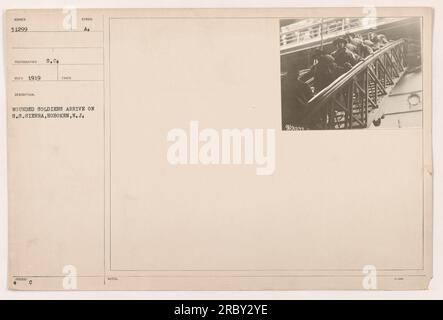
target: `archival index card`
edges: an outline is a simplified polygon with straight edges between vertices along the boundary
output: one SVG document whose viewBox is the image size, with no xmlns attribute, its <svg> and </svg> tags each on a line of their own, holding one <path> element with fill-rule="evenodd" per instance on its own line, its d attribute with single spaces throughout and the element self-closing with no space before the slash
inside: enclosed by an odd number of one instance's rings
<svg viewBox="0 0 443 320">
<path fill-rule="evenodd" d="M 9 288 L 16 290 L 266 290 L 323 289 L 393 290 L 426 289 L 432 276 L 431 31 L 432 10 L 425 8 L 398 8 L 234 9 L 83 9 L 67 8 L 47 10 L 10 10 L 6 12 L 9 215 Z"/>
</svg>

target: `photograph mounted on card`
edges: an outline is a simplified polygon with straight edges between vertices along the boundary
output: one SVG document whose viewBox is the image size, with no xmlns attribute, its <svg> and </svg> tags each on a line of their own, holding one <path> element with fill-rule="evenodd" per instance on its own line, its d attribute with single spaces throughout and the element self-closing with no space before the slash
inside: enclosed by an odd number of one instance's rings
<svg viewBox="0 0 443 320">
<path fill-rule="evenodd" d="M 161 9 L 81 9 L 72 7 L 46 10 L 10 10 L 6 12 L 9 228 L 9 289 L 14 290 L 387 290 L 426 289 L 432 276 L 432 220 L 431 83 L 432 10 L 427 8 Z"/>
</svg>

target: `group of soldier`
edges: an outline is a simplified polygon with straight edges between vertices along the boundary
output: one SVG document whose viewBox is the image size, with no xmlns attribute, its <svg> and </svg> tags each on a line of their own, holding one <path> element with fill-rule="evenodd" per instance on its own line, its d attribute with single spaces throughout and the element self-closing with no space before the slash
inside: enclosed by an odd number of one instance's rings
<svg viewBox="0 0 443 320">
<path fill-rule="evenodd" d="M 360 35 L 350 33 L 338 38 L 333 41 L 334 52 L 328 53 L 321 49 L 315 49 L 312 57 L 314 62 L 307 72 L 300 76 L 300 67 L 296 65 L 292 65 L 288 70 L 282 84 L 283 106 L 283 127 L 300 127 L 300 120 L 306 112 L 306 104 L 313 96 L 325 88 L 341 75 L 352 69 L 352 67 L 388 43 L 387 37 L 381 34 L 369 33 L 366 40 Z M 312 79 L 313 89 L 306 82 Z"/>
</svg>

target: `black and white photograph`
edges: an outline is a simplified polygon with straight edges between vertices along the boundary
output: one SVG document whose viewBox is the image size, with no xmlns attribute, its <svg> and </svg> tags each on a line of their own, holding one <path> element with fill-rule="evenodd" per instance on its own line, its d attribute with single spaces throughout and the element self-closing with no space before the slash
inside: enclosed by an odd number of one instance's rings
<svg viewBox="0 0 443 320">
<path fill-rule="evenodd" d="M 350 17 L 334 18 L 323 17 L 306 19 L 280 19 L 281 92 L 282 110 L 282 130 L 316 130 L 396 128 L 422 128 L 422 67 L 421 54 L 422 48 L 421 17 L 406 17 L 354 18 Z"/>
</svg>

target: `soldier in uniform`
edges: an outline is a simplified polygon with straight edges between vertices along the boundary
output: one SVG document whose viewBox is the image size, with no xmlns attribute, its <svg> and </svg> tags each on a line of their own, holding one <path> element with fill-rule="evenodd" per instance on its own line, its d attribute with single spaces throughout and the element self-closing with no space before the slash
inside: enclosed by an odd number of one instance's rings
<svg viewBox="0 0 443 320">
<path fill-rule="evenodd" d="M 369 39 L 372 44 L 372 47 L 373 51 L 376 51 L 383 47 L 387 42 L 387 40 L 385 36 L 383 35 L 378 35 L 374 32 L 371 32 L 369 35 Z"/>
<path fill-rule="evenodd" d="M 354 53 L 362 58 L 366 58 L 368 56 L 373 53 L 371 46 L 364 42 L 361 36 L 362 35 L 355 35 L 354 33 L 350 33 L 346 35 L 346 38 L 348 42 L 346 46 L 346 47 Z M 372 41 L 371 44 L 372 46 Z"/>
<path fill-rule="evenodd" d="M 353 66 L 362 59 L 361 58 L 361 57 L 349 50 L 346 46 L 348 42 L 345 38 L 338 38 L 334 40 L 333 44 L 337 49 L 332 54 L 335 60 L 336 64 L 340 67 L 348 67 L 349 65 Z"/>
<path fill-rule="evenodd" d="M 353 33 L 347 33 L 344 38 L 348 41 L 347 42 L 346 47 L 351 51 L 358 54 L 358 49 L 361 43 L 361 39 L 360 39 Z"/>
<path fill-rule="evenodd" d="M 341 67 L 337 65 L 333 56 L 324 52 L 323 50 L 317 49 L 313 53 L 314 63 L 309 72 L 305 76 L 314 78 L 313 85 L 314 83 L 314 90 L 315 94 L 317 94 L 329 85 L 338 77 L 345 72 L 351 68 L 351 66 L 347 67 Z M 309 120 L 311 122 L 304 124 L 313 129 L 317 124 L 326 122 L 326 109 L 319 111 L 313 118 Z"/>
<path fill-rule="evenodd" d="M 312 66 L 308 72 L 303 76 L 304 79 L 308 79 L 313 78 L 314 90 L 315 94 L 316 94 L 326 87 L 342 74 L 352 68 L 351 64 L 345 63 L 344 67 L 337 65 L 337 64 L 333 56 L 317 48 L 312 55 L 314 62 Z"/>
<path fill-rule="evenodd" d="M 313 97 L 313 93 L 309 85 L 308 85 L 299 78 L 299 67 L 294 64 L 288 68 L 287 73 L 283 78 L 282 83 L 282 106 L 283 130 L 292 127 L 303 127 L 302 121 L 307 109 L 307 102 Z"/>
<path fill-rule="evenodd" d="M 359 55 L 363 58 L 365 58 L 372 54 L 373 52 L 372 48 L 363 42 L 362 43 L 360 46 L 360 51 Z"/>
<path fill-rule="evenodd" d="M 333 82 L 337 75 L 337 66 L 334 59 L 331 55 L 327 54 L 322 50 L 316 49 L 313 54 L 314 63 L 306 76 L 315 78 L 313 79 L 315 95 L 332 82 Z"/>
<path fill-rule="evenodd" d="M 384 34 L 379 34 L 378 37 L 381 48 L 382 47 L 386 46 L 389 42 L 387 38 Z"/>
</svg>

